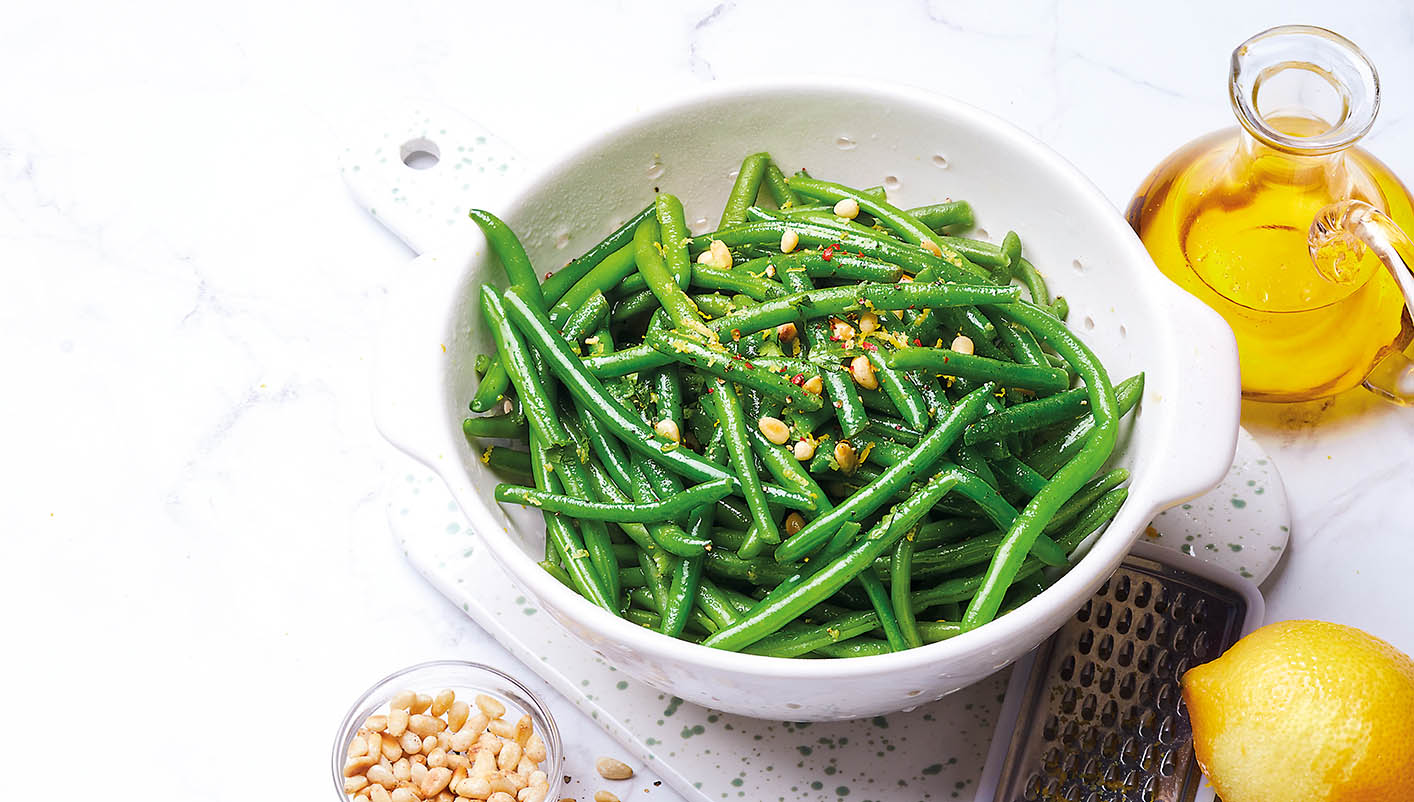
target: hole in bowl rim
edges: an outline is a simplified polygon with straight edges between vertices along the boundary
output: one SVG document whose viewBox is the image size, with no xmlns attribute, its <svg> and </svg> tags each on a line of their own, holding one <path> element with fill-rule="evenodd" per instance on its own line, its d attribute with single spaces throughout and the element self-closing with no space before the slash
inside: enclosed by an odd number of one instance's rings
<svg viewBox="0 0 1414 802">
<path fill-rule="evenodd" d="M 332 778 L 339 799 L 350 802 L 353 797 L 344 791 L 343 767 L 347 760 L 348 746 L 361 723 L 359 713 L 368 703 L 377 689 L 404 676 L 428 669 L 445 668 L 479 671 L 492 675 L 509 684 L 528 704 L 532 718 L 539 718 L 544 725 L 540 733 L 546 747 L 546 760 L 541 763 L 549 784 L 546 800 L 556 798 L 564 783 L 560 765 L 564 757 L 561 737 L 554 717 L 542 698 L 518 679 L 505 671 L 489 664 L 457 659 L 439 659 L 417 663 L 387 674 L 367 687 L 352 704 L 339 724 L 332 748 L 331 759 Z M 466 686 L 487 694 L 503 702 L 509 701 L 520 706 L 515 700 L 507 700 L 499 693 L 478 683 L 468 682 Z M 384 700 L 379 706 L 385 706 L 388 700 Z M 551 772 L 545 766 L 556 769 Z"/>
</svg>

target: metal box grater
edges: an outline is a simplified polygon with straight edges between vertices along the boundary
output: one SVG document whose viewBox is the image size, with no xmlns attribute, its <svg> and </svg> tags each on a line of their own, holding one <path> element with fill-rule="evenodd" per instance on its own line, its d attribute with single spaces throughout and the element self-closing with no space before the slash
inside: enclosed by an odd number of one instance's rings
<svg viewBox="0 0 1414 802">
<path fill-rule="evenodd" d="M 1015 669 L 977 799 L 1004 802 L 1192 802 L 1204 787 L 1204 798 L 1211 798 L 1193 754 L 1190 727 L 1178 682 L 1189 667 L 1217 657 L 1256 624 L 1262 615 L 1262 599 L 1251 582 L 1193 560 L 1141 545 L 1068 623 Z M 1182 570 L 1167 561 L 1176 559 L 1191 564 Z"/>
</svg>

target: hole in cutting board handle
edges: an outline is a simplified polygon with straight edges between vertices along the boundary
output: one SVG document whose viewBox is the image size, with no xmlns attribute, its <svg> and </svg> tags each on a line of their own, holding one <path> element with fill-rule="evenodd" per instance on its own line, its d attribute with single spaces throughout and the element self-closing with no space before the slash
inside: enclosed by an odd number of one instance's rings
<svg viewBox="0 0 1414 802">
<path fill-rule="evenodd" d="M 407 140 L 401 147 L 400 152 L 401 159 L 404 164 L 412 169 L 421 170 L 429 169 L 437 165 L 440 160 L 440 150 L 435 142 L 421 137 Z"/>
</svg>

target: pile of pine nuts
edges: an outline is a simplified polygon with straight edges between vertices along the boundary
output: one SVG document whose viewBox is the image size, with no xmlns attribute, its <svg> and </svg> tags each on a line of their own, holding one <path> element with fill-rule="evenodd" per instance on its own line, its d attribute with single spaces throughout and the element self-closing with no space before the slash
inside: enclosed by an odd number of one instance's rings
<svg viewBox="0 0 1414 802">
<path fill-rule="evenodd" d="M 528 714 L 513 722 L 505 720 L 506 706 L 500 701 L 484 694 L 476 695 L 473 706 L 456 699 L 453 690 L 443 690 L 434 696 L 402 690 L 390 700 L 388 713 L 370 716 L 350 742 L 343 771 L 345 792 L 356 802 L 544 802 L 549 792 L 548 776 L 539 766 L 547 758 L 546 747 Z"/>
</svg>

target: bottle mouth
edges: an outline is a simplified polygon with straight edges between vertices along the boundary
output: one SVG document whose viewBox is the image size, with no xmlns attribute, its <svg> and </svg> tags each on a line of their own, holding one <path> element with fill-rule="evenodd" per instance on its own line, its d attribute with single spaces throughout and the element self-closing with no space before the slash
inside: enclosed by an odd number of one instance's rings
<svg viewBox="0 0 1414 802">
<path fill-rule="evenodd" d="M 1292 25 L 1273 28 L 1253 36 L 1233 50 L 1229 86 L 1232 104 L 1240 122 L 1250 134 L 1265 145 L 1285 152 L 1303 155 L 1322 155 L 1346 149 L 1371 129 L 1380 103 L 1378 75 L 1373 65 L 1357 45 L 1339 34 L 1314 26 Z"/>
</svg>

